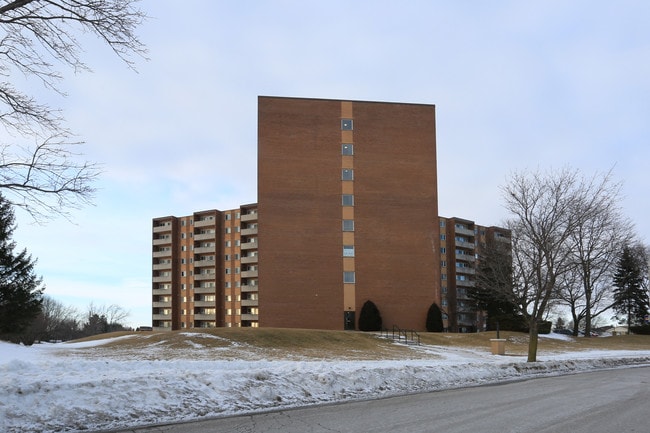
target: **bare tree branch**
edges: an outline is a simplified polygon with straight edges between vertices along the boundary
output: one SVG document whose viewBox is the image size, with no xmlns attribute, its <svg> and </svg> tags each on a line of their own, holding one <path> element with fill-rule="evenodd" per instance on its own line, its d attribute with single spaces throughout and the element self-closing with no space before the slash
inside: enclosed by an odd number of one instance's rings
<svg viewBox="0 0 650 433">
<path fill-rule="evenodd" d="M 57 215 L 69 216 L 69 211 L 90 203 L 94 192 L 92 184 L 99 173 L 98 165 L 80 159 L 81 155 L 71 150 L 81 142 L 69 140 L 72 134 L 66 127 L 60 111 L 37 101 L 8 82 L 17 74 L 37 78 L 50 90 L 65 95 L 59 87 L 63 75 L 54 65 L 77 70 L 90 70 L 81 57 L 82 45 L 78 37 L 83 34 L 92 34 L 107 44 L 130 68 L 134 68 L 133 56 L 145 57 L 147 51 L 134 32 L 147 16 L 135 6 L 139 0 L 15 0 L 1 2 L 0 9 L 0 123 L 10 137 L 21 136 L 35 141 L 37 145 L 27 148 L 16 143 L 0 142 L 0 189 L 15 206 L 22 208 L 40 222 Z"/>
</svg>

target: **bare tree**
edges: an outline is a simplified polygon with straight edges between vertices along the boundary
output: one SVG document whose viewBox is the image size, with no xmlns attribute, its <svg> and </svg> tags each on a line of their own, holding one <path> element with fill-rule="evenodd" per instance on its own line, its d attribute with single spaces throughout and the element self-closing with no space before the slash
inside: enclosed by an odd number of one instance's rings
<svg viewBox="0 0 650 433">
<path fill-rule="evenodd" d="M 78 35 L 93 34 L 108 45 L 118 57 L 125 61 L 129 67 L 134 67 L 133 56 L 145 56 L 145 48 L 134 33 L 146 15 L 136 7 L 137 0 L 15 0 L 5 2 L 0 8 L 0 76 L 4 78 L 0 85 L 0 123 L 5 129 L 11 141 L 6 136 L 0 144 L 0 187 L 11 202 L 27 211 L 38 222 L 56 215 L 67 216 L 70 209 L 86 204 L 92 199 L 94 191 L 92 183 L 99 173 L 99 165 L 79 159 L 81 155 L 72 150 L 79 143 L 65 126 L 60 111 L 38 101 L 9 83 L 12 77 L 21 76 L 38 80 L 48 89 L 64 96 L 59 86 L 63 74 L 55 68 L 55 63 L 77 71 L 90 69 L 81 59 L 82 47 Z"/>
<path fill-rule="evenodd" d="M 544 320 L 552 301 L 556 298 L 558 281 L 571 265 L 570 256 L 566 244 L 577 224 L 572 211 L 579 198 L 579 181 L 577 172 L 565 169 L 557 172 L 514 173 L 509 181 L 502 189 L 506 208 L 512 216 L 506 223 L 506 228 L 511 229 L 512 265 L 511 284 L 502 284 L 501 294 L 511 301 L 528 321 L 529 329 L 529 339 L 528 362 L 536 361 L 538 342 L 538 324 Z"/>
<path fill-rule="evenodd" d="M 577 335 L 582 321 L 584 321 L 585 336 L 590 336 L 592 329 L 592 319 L 612 307 L 613 303 L 611 296 L 611 282 L 618 255 L 622 248 L 632 237 L 632 225 L 624 218 L 620 207 L 621 197 L 621 183 L 612 183 L 610 172 L 584 180 L 577 186 L 577 199 L 571 212 L 574 216 L 575 228 L 570 234 L 567 245 L 573 265 L 563 277 L 559 296 L 569 306 L 572 314 L 574 326 L 573 333 Z"/>
</svg>

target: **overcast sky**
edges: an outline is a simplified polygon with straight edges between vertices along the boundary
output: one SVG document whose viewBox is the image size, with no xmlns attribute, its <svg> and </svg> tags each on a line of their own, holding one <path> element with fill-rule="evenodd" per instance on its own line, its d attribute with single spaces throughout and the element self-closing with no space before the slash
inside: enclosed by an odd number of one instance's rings
<svg viewBox="0 0 650 433">
<path fill-rule="evenodd" d="M 61 219 L 36 227 L 27 215 L 17 211 L 16 241 L 38 259 L 37 272 L 43 276 L 48 296 L 84 310 L 91 301 L 97 305 L 117 303 L 131 312 L 130 325 L 151 324 L 151 218 L 169 215 L 182 216 L 204 209 L 231 209 L 256 200 L 257 95 L 436 104 L 439 206 L 441 216 L 460 216 L 484 225 L 499 225 L 506 217 L 499 188 L 513 171 L 572 167 L 590 175 L 613 170 L 614 180 L 624 182 L 624 213 L 635 223 L 639 237 L 650 244 L 650 25 L 650 1 L 628 1 L 380 1 L 285 1 L 143 0 L 141 8 L 151 17 L 138 32 L 148 48 L 150 61 L 138 60 L 135 74 L 100 43 L 86 38 L 86 60 L 94 73 L 68 74 L 62 86 L 68 97 L 47 99 L 64 110 L 69 126 L 83 141 L 86 158 L 105 165 L 94 206 L 73 213 L 74 224 Z"/>
</svg>

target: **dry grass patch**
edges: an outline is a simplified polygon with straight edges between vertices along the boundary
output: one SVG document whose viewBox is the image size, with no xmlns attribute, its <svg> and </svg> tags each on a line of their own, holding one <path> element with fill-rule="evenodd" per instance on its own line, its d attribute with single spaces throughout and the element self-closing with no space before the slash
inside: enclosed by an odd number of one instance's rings
<svg viewBox="0 0 650 433">
<path fill-rule="evenodd" d="M 158 360 L 184 359 L 211 360 L 244 359 L 248 360 L 267 359 L 301 360 L 308 359 L 339 360 L 367 360 L 410 359 L 420 358 L 435 359 L 435 356 L 402 344 L 396 344 L 390 339 L 379 338 L 375 333 L 294 329 L 252 328 L 211 328 L 213 329 L 164 332 L 125 332 L 106 334 L 77 341 L 89 341 L 120 337 L 104 344 L 91 347 L 75 349 L 75 353 L 94 358 L 105 357 L 125 359 Z M 650 336 L 632 335 L 628 336 L 559 339 L 540 336 L 538 354 L 592 350 L 650 350 Z M 496 338 L 496 332 L 464 334 L 422 332 L 420 336 L 423 345 L 472 349 L 489 351 L 491 338 Z M 528 348 L 528 334 L 502 331 L 499 338 L 506 338 L 506 353 L 512 355 L 526 355 Z"/>
</svg>

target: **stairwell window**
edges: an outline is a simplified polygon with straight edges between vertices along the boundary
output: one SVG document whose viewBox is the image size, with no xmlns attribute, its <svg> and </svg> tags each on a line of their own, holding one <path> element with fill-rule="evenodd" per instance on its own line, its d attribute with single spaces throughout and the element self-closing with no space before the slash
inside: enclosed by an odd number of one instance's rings
<svg viewBox="0 0 650 433">
<path fill-rule="evenodd" d="M 343 274 L 344 283 L 351 284 L 355 283 L 355 272 L 353 271 L 344 271 Z"/>
<path fill-rule="evenodd" d="M 354 220 L 343 220 L 342 223 L 342 230 L 350 232 L 350 231 L 354 231 Z"/>
<path fill-rule="evenodd" d="M 342 169 L 342 177 L 341 179 L 345 181 L 350 181 L 354 180 L 354 178 L 353 169 Z"/>
</svg>

